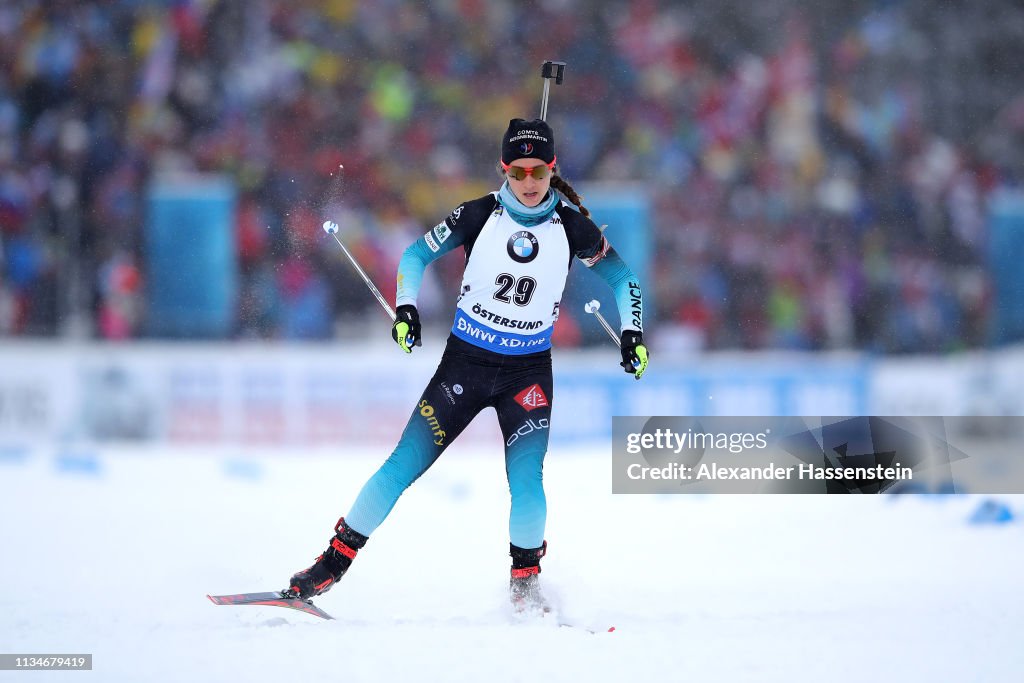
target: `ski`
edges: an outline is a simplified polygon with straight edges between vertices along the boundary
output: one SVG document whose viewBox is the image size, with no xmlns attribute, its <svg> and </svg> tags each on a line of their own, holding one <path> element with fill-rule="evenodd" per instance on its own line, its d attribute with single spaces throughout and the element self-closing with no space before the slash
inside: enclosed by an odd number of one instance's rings
<svg viewBox="0 0 1024 683">
<path fill-rule="evenodd" d="M 281 591 L 274 592 L 263 592 L 228 595 L 207 595 L 208 599 L 215 605 L 257 605 L 282 607 L 296 610 L 328 620 L 333 620 L 333 617 L 309 601 L 298 598 Z M 556 624 L 561 628 L 569 628 L 584 631 L 591 634 L 608 633 L 617 631 L 615 626 L 597 629 L 577 623 L 561 620 Z"/>
<path fill-rule="evenodd" d="M 522 602 L 513 602 L 513 610 L 517 620 L 527 622 L 534 618 L 541 620 L 554 620 L 559 628 L 564 628 L 584 631 L 590 634 L 611 633 L 617 631 L 614 625 L 606 627 L 593 627 L 575 622 L 560 615 L 559 611 L 543 600 L 536 604 L 528 605 Z"/>
<path fill-rule="evenodd" d="M 617 627 L 611 626 L 604 630 L 599 630 L 573 623 L 567 622 L 559 622 L 558 625 L 561 628 L 569 628 L 582 630 L 590 634 L 608 633 L 615 632 Z"/>
<path fill-rule="evenodd" d="M 276 592 L 263 592 L 228 595 L 207 595 L 208 599 L 216 605 L 257 605 L 283 607 L 300 611 L 328 620 L 333 620 L 333 617 L 314 605 L 311 601 L 292 596 L 281 591 Z"/>
</svg>

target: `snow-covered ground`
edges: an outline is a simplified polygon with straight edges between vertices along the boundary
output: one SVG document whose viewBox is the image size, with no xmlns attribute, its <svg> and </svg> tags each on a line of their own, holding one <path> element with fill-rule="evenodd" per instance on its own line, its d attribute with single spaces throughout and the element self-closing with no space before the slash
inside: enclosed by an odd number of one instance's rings
<svg viewBox="0 0 1024 683">
<path fill-rule="evenodd" d="M 965 522 L 978 499 L 882 496 L 612 496 L 607 448 L 553 449 L 546 464 L 549 552 L 542 577 L 566 621 L 597 630 L 559 628 L 555 619 L 521 623 L 507 609 L 507 492 L 500 452 L 455 447 L 401 499 L 341 583 L 316 603 L 339 619 L 329 622 L 275 607 L 214 607 L 204 595 L 278 589 L 325 547 L 333 524 L 387 453 L 379 451 L 261 456 L 237 451 L 202 455 L 121 448 L 100 453 L 98 472 L 61 470 L 45 448 L 0 466 L 0 653 L 93 653 L 93 672 L 0 673 L 3 680 L 117 681 L 623 681 L 1020 681 L 1024 675 L 1024 524 L 977 528 Z M 1002 497 L 1020 512 L 1022 500 Z"/>
</svg>

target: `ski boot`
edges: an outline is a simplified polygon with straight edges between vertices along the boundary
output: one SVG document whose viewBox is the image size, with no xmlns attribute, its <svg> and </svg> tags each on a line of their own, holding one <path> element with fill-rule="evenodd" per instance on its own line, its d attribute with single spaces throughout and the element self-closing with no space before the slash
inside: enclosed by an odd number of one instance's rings
<svg viewBox="0 0 1024 683">
<path fill-rule="evenodd" d="M 545 540 L 540 548 L 524 549 L 510 544 L 510 554 L 512 558 L 512 563 L 510 583 L 510 597 L 513 608 L 517 613 L 545 613 L 550 611 L 550 607 L 542 594 L 539 583 L 540 559 L 545 556 L 547 544 Z"/>
<path fill-rule="evenodd" d="M 335 527 L 336 535 L 331 541 L 329 547 L 317 558 L 312 566 L 295 574 L 289 581 L 289 588 L 282 592 L 289 596 L 307 600 L 326 592 L 346 573 L 357 554 L 369 538 L 351 529 L 341 517 Z"/>
</svg>

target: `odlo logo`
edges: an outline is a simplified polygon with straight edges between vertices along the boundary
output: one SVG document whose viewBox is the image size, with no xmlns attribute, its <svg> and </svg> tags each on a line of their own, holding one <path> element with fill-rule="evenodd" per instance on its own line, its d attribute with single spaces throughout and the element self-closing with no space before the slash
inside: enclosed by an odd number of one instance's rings
<svg viewBox="0 0 1024 683">
<path fill-rule="evenodd" d="M 419 411 L 421 415 L 426 418 L 426 421 L 434 436 L 437 437 L 434 441 L 436 445 L 440 446 L 444 445 L 444 439 L 446 432 L 441 429 L 438 419 L 434 417 L 435 409 L 425 398 L 419 404 Z"/>
<path fill-rule="evenodd" d="M 520 392 L 515 396 L 515 400 L 528 412 L 538 408 L 547 407 L 549 403 L 547 398 L 539 384 L 535 384 Z"/>
<path fill-rule="evenodd" d="M 510 446 L 520 438 L 536 431 L 547 429 L 549 426 L 549 420 L 546 418 L 542 418 L 536 421 L 529 419 L 514 433 L 509 438 L 506 443 L 506 446 Z"/>
</svg>

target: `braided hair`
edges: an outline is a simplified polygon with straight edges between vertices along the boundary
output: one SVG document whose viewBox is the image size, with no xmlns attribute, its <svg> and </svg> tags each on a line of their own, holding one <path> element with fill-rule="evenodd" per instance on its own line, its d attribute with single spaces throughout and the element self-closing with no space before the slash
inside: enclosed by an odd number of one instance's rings
<svg viewBox="0 0 1024 683">
<path fill-rule="evenodd" d="M 579 208 L 581 214 L 588 218 L 592 218 L 590 212 L 582 203 L 583 199 L 566 180 L 556 173 L 551 177 L 551 187 L 560 192 L 571 202 Z"/>
</svg>

